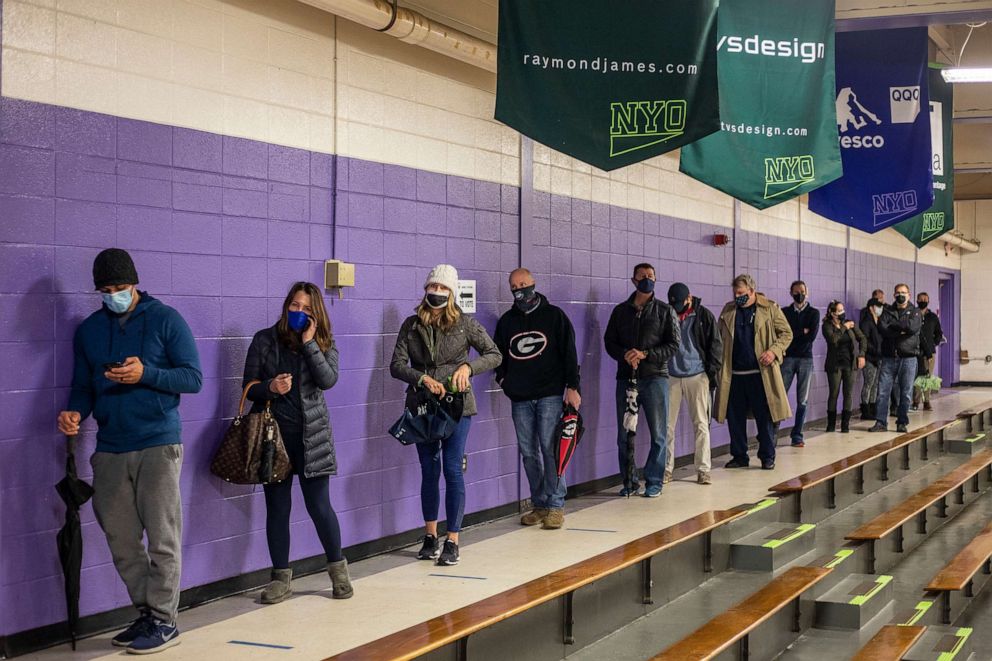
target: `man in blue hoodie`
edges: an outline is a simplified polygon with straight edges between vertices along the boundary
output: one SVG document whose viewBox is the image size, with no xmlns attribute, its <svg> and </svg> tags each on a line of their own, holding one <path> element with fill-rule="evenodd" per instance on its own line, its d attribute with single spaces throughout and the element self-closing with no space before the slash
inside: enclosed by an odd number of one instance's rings
<svg viewBox="0 0 992 661">
<path fill-rule="evenodd" d="M 140 616 L 124 631 L 114 637 L 111 643 L 137 655 L 160 651 L 179 643 L 176 621 L 180 588 L 182 518 L 179 479 L 182 461 L 181 426 L 178 409 L 181 393 L 197 393 L 203 384 L 198 354 L 190 328 L 176 310 L 137 290 L 138 276 L 130 255 L 122 249 L 106 249 L 96 257 L 93 267 L 94 286 L 103 296 L 103 307 L 81 323 L 74 336 L 74 368 L 69 405 L 58 415 L 58 430 L 69 436 L 78 435 L 81 421 L 92 414 L 98 425 L 96 450 L 92 457 L 95 515 L 105 534 L 117 569 Z"/>
</svg>

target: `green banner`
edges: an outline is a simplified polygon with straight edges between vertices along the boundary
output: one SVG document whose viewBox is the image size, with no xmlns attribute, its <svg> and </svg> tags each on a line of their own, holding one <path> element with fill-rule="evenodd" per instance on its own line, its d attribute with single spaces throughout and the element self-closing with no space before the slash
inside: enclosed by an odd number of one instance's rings
<svg viewBox="0 0 992 661">
<path fill-rule="evenodd" d="M 834 27 L 835 0 L 803 0 L 800 7 L 794 0 L 720 0 L 717 45 L 718 57 L 721 131 L 682 149 L 680 171 L 759 209 L 770 207 L 825 185 L 842 175 L 835 106 Z"/>
<path fill-rule="evenodd" d="M 624 0 L 618 3 L 601 0 L 500 0 L 499 11 L 496 119 L 543 144 L 604 170 L 611 170 L 663 154 L 720 130 L 716 53 L 717 0 L 682 0 L 673 3 L 656 0 Z"/>
<path fill-rule="evenodd" d="M 928 74 L 934 198 L 933 205 L 924 212 L 895 225 L 895 229 L 919 248 L 954 228 L 954 171 L 953 148 L 953 85 L 945 82 L 940 73 L 940 69 L 931 64 Z"/>
</svg>

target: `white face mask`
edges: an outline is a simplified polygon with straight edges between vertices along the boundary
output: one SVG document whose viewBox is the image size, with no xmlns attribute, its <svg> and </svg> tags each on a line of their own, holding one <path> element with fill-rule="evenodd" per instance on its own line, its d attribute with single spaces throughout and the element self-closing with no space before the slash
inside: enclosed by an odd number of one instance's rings
<svg viewBox="0 0 992 661">
<path fill-rule="evenodd" d="M 879 305 L 875 306 L 873 306 L 873 310 L 876 316 L 880 316 L 882 314 L 883 310 L 883 306 Z"/>
</svg>

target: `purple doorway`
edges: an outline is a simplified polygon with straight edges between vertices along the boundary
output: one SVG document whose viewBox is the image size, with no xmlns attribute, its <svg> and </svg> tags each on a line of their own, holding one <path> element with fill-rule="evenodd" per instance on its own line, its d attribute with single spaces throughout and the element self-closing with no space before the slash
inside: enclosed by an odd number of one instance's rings
<svg viewBox="0 0 992 661">
<path fill-rule="evenodd" d="M 954 275 L 947 273 L 939 273 L 938 314 L 945 339 L 943 343 L 938 347 L 936 371 L 945 387 L 949 387 L 954 381 L 954 358 L 952 354 L 954 344 L 951 340 L 956 337 L 956 326 L 954 298 Z"/>
</svg>

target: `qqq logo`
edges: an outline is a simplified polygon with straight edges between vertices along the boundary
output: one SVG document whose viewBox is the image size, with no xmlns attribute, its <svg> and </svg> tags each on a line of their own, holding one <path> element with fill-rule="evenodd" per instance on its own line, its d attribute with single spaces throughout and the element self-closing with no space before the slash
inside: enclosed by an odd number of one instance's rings
<svg viewBox="0 0 992 661">
<path fill-rule="evenodd" d="M 509 344 L 509 350 L 511 357 L 517 360 L 527 360 L 535 358 L 542 354 L 548 343 L 547 337 L 543 333 L 536 331 L 527 331 L 529 332 L 519 333 L 511 338 Z"/>
<path fill-rule="evenodd" d="M 891 121 L 894 124 L 910 124 L 914 123 L 920 111 L 920 99 L 921 97 L 920 86 L 912 86 L 908 87 L 889 87 Z"/>
</svg>

